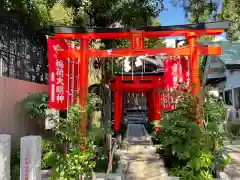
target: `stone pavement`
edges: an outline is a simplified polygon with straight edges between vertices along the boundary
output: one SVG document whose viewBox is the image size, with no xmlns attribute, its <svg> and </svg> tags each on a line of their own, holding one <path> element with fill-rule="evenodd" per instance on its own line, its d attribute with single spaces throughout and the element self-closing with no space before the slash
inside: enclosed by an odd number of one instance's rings
<svg viewBox="0 0 240 180">
<path fill-rule="evenodd" d="M 126 151 L 122 151 L 120 155 L 120 159 L 121 163 L 125 164 L 125 172 L 124 176 L 126 176 L 122 179 L 129 180 L 163 180 L 166 176 L 167 178 L 167 174 L 165 170 L 163 161 L 159 160 L 159 157 L 155 154 L 156 150 L 153 146 L 135 145 L 130 145 Z"/>
<path fill-rule="evenodd" d="M 166 178 L 167 177 L 167 173 L 165 170 L 163 161 L 159 159 L 158 155 L 156 153 L 156 149 L 152 144 L 151 139 L 148 133 L 145 128 L 142 124 L 128 124 L 126 135 L 126 140 L 128 141 L 127 148 L 124 150 L 120 150 L 118 153 L 120 157 L 120 163 L 125 165 L 124 166 L 124 175 L 123 179 L 126 180 L 162 180 Z"/>
<path fill-rule="evenodd" d="M 231 158 L 231 162 L 227 167 L 225 170 L 225 173 L 233 180 L 240 180 L 240 141 L 233 141 L 232 143 L 228 142 L 225 142 L 225 146 L 228 153 L 230 154 Z"/>
</svg>

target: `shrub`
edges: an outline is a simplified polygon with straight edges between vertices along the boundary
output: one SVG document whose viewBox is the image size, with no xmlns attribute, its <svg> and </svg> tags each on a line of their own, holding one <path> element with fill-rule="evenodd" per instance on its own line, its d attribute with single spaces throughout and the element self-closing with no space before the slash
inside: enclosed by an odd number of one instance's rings
<svg viewBox="0 0 240 180">
<path fill-rule="evenodd" d="M 206 94 L 205 100 L 203 105 L 204 113 L 203 123 L 199 122 L 200 117 L 201 107 L 197 105 L 198 99 L 191 94 L 178 92 L 179 97 L 181 97 L 178 102 L 175 110 L 164 113 L 162 121 L 160 121 L 161 131 L 162 132 L 154 134 L 154 139 L 162 144 L 162 147 L 165 154 L 169 158 L 171 165 L 168 165 L 173 175 L 181 177 L 181 179 L 204 180 L 213 179 L 212 170 L 218 169 L 222 170 L 229 161 L 229 157 L 225 152 L 223 144 L 223 140 L 225 139 L 225 135 L 219 128 L 223 120 L 221 119 L 224 115 L 223 103 L 220 101 Z"/>
</svg>

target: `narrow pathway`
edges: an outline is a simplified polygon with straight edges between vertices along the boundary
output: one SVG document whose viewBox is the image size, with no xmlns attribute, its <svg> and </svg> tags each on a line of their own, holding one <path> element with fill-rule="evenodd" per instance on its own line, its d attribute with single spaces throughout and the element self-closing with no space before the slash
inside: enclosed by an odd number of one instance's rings
<svg viewBox="0 0 240 180">
<path fill-rule="evenodd" d="M 153 145 L 151 139 L 151 138 L 147 132 L 143 124 L 132 124 L 130 123 L 127 125 L 126 140 L 128 144 L 126 150 L 121 150 L 120 154 L 120 160 L 124 165 L 125 163 L 125 176 L 124 180 L 161 180 L 166 179 L 167 175 L 166 171 L 165 170 L 163 161 L 161 161 L 156 153 L 156 149 Z M 129 117 L 128 118 L 131 122 L 135 121 Z"/>
<path fill-rule="evenodd" d="M 136 145 L 129 145 L 128 149 L 126 151 L 122 151 L 121 155 L 120 155 L 122 163 L 124 160 L 125 168 L 125 180 L 163 180 L 167 175 L 164 168 L 164 163 L 161 161 L 159 159 L 155 152 L 157 151 L 152 146 Z"/>
<path fill-rule="evenodd" d="M 228 142 L 225 143 L 225 147 L 228 153 L 230 154 L 231 158 L 231 162 L 227 167 L 225 170 L 225 173 L 233 180 L 240 180 L 240 141 L 233 141 L 232 143 Z"/>
</svg>

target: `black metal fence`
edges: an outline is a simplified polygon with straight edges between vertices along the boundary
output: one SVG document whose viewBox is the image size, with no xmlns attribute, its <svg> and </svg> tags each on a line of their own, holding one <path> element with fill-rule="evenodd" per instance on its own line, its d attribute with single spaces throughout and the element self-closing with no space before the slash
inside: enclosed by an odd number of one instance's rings
<svg viewBox="0 0 240 180">
<path fill-rule="evenodd" d="M 47 84 L 47 65 L 46 46 L 47 48 L 46 38 L 42 35 L 38 34 L 35 30 L 33 30 L 32 26 L 26 23 L 21 19 L 2 9 L 0 9 L 0 76 L 5 76 L 17 79 L 29 81 L 43 84 Z"/>
</svg>

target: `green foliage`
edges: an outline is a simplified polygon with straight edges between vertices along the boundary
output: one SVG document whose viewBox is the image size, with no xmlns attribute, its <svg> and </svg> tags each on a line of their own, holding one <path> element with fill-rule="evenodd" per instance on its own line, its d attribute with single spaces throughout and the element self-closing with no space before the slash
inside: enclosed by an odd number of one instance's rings
<svg viewBox="0 0 240 180">
<path fill-rule="evenodd" d="M 232 140 L 239 140 L 240 138 L 240 124 L 232 123 L 233 122 L 230 122 L 226 123 L 225 127 L 224 127 L 229 134 L 229 139 Z"/>
<path fill-rule="evenodd" d="M 188 19 L 190 23 L 197 23 L 204 22 L 208 22 L 213 11 L 217 8 L 217 4 L 211 1 L 201 0 L 191 0 L 187 1 L 183 0 L 180 1 L 172 0 L 172 2 L 175 6 L 179 6 L 183 8 L 185 10 L 185 14 Z"/>
<path fill-rule="evenodd" d="M 48 107 L 49 98 L 47 93 L 35 93 L 30 95 L 21 102 L 21 104 L 31 118 L 40 117 L 44 118 L 45 111 Z"/>
<path fill-rule="evenodd" d="M 224 107 L 222 102 L 206 94 L 204 103 L 205 129 L 201 129 L 198 122 L 196 122 L 196 116 L 197 118 L 199 109 L 196 109 L 195 100 L 196 97 L 188 93 L 174 92 L 181 97 L 178 102 L 176 109 L 170 112 L 166 112 L 163 117 L 162 121 L 160 121 L 161 131 L 160 133 L 154 133 L 154 141 L 161 143 L 164 151 L 170 159 L 173 164 L 170 168 L 172 168 L 171 173 L 184 179 L 191 179 L 202 180 L 213 179 L 212 172 L 210 168 L 214 169 L 222 170 L 227 163 L 229 163 L 230 158 L 226 153 L 223 145 L 226 135 L 221 131 L 220 126 L 223 123 Z"/>
<path fill-rule="evenodd" d="M 84 151 L 82 150 L 78 147 L 79 148 L 74 148 L 70 150 L 70 151 L 66 156 L 64 159 L 59 153 L 56 157 L 55 165 L 53 165 L 53 170 L 52 168 L 53 174 L 51 178 L 52 179 L 57 180 L 74 180 L 81 176 L 90 177 L 91 173 L 95 166 L 95 162 L 90 160 L 94 157 L 95 151 L 92 151 L 89 146 L 88 149 Z"/>
<path fill-rule="evenodd" d="M 108 166 L 109 161 L 108 159 L 108 155 L 109 157 L 108 151 L 104 150 L 106 149 L 101 148 L 101 150 L 100 148 L 96 155 L 97 159 L 96 160 L 96 165 L 94 169 L 94 172 L 97 172 L 106 173 Z M 119 157 L 116 155 L 114 155 L 113 160 L 112 172 L 115 172 L 118 166 Z"/>
<path fill-rule="evenodd" d="M 52 138 L 53 139 L 42 139 L 41 144 L 42 155 L 41 162 L 41 169 L 50 169 L 52 168 L 52 164 L 54 164 L 54 157 L 53 159 L 54 153 L 55 155 L 57 151 L 60 152 L 61 152 L 59 146 L 58 148 L 55 142 L 53 141 L 56 141 Z"/>
<path fill-rule="evenodd" d="M 15 147 L 17 148 L 13 148 L 11 151 L 11 175 L 12 179 L 19 179 L 20 175 L 20 147 Z"/>
<path fill-rule="evenodd" d="M 92 95 L 88 98 L 88 102 L 85 108 L 83 108 L 79 105 L 75 105 L 69 108 L 68 113 L 67 119 L 61 119 L 56 124 L 54 130 L 56 137 L 54 144 L 55 148 L 48 150 L 48 154 L 45 154 L 44 159 L 48 159 L 49 163 L 52 168 L 53 174 L 51 178 L 61 180 L 74 180 L 80 176 L 89 177 L 91 173 L 95 167 L 96 163 L 93 159 L 98 151 L 98 149 L 100 142 L 105 136 L 103 128 L 93 128 L 87 132 L 84 127 L 83 117 L 89 114 L 96 109 L 98 104 L 100 103 L 98 98 L 96 96 Z M 55 150 L 58 145 L 58 147 L 65 143 L 66 144 L 71 144 L 72 146 L 66 155 L 59 151 Z M 82 134 L 86 134 L 86 139 L 81 135 L 79 133 L 79 126 Z M 87 146 L 87 150 L 82 150 L 82 147 L 86 145 Z"/>
<path fill-rule="evenodd" d="M 191 23 L 208 22 L 211 17 L 215 20 L 229 20 L 231 23 L 228 36 L 233 40 L 239 40 L 240 36 L 240 8 L 239 1 L 237 0 L 223 0 L 222 3 L 222 7 L 221 11 L 217 14 L 213 15 L 213 14 L 219 7 L 218 1 L 213 2 L 215 1 L 197 0 L 187 0 L 189 1 L 183 0 L 180 1 L 172 0 L 173 4 L 181 6 L 185 10 L 186 16 Z"/>
<path fill-rule="evenodd" d="M 89 27 L 97 26 L 98 27 L 108 27 L 116 23 L 120 23 L 124 26 L 132 26 L 149 25 L 152 17 L 157 17 L 159 13 L 163 8 L 162 6 L 158 6 L 155 0 L 144 0 L 136 1 L 114 0 L 107 0 L 109 1 L 103 0 L 102 1 L 96 0 L 84 0 L 80 1 L 70 0 L 66 0 L 66 5 L 69 7 L 73 7 L 74 12 L 75 16 L 75 22 L 78 24 L 84 20 L 84 24 Z M 159 0 L 157 2 L 161 2 Z"/>
<path fill-rule="evenodd" d="M 35 24 L 36 28 L 45 28 L 55 24 L 62 25 L 69 25 L 76 24 L 83 27 L 108 27 L 113 25 L 116 23 L 120 23 L 124 26 L 132 26 L 149 25 L 152 17 L 157 17 L 160 11 L 164 9 L 162 0 L 144 0 L 136 1 L 114 0 L 101 0 L 103 1 L 95 0 L 82 0 L 78 1 L 74 0 L 65 0 L 61 1 L 55 0 L 34 0 L 30 1 L 22 0 L 24 1 L 14 0 L 3 0 L 3 3 L 1 3 L 1 7 L 25 17 L 29 21 Z"/>
<path fill-rule="evenodd" d="M 223 7 L 222 12 L 215 18 L 218 20 L 229 20 L 231 23 L 229 31 L 229 35 L 232 40 L 240 40 L 240 8 L 239 1 L 237 0 L 223 0 Z"/>
<path fill-rule="evenodd" d="M 52 24 L 55 25 L 69 25 L 73 24 L 74 20 L 74 16 L 72 8 L 66 7 L 63 3 L 59 3 L 59 1 L 57 4 L 56 2 L 50 11 L 50 16 L 52 19 Z"/>
</svg>

